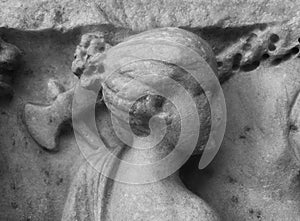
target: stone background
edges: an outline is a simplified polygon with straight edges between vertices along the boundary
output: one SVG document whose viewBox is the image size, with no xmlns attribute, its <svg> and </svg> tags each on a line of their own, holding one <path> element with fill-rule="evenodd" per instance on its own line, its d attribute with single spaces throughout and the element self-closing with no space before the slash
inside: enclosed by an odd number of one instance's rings
<svg viewBox="0 0 300 221">
<path fill-rule="evenodd" d="M 28 102 L 45 103 L 48 78 L 56 78 L 69 89 L 77 80 L 71 71 L 71 65 L 75 48 L 82 34 L 95 30 L 100 30 L 110 33 L 112 43 L 116 43 L 129 34 L 157 27 L 172 26 L 183 27 L 194 32 L 210 42 L 217 56 L 228 110 L 228 121 L 226 133 L 222 147 L 213 163 L 203 171 L 196 170 L 197 157 L 193 157 L 183 169 L 182 177 L 188 188 L 196 193 L 213 206 L 224 220 L 300 220 L 298 174 L 300 169 L 289 144 L 288 137 L 289 124 L 286 115 L 292 107 L 285 104 L 294 99 L 300 84 L 298 52 L 292 53 L 291 49 L 299 46 L 299 16 L 300 2 L 296 0 L 279 1 L 275 0 L 223 0 L 219 1 L 173 0 L 106 0 L 65 0 L 61 1 L 23 0 L 0 0 L 0 35 L 4 40 L 17 46 L 22 50 L 24 61 L 14 83 L 15 95 L 12 101 L 0 101 L 0 220 L 60 220 L 61 215 L 70 182 L 82 159 L 71 130 L 67 131 L 61 136 L 59 150 L 55 152 L 45 151 L 38 146 L 29 135 L 22 121 L 23 107 Z M 275 31 L 280 39 L 275 50 L 269 51 L 269 36 Z M 249 51 L 241 50 L 247 43 L 247 38 L 251 44 Z M 236 62 L 237 53 L 243 57 Z M 270 57 L 263 59 L 267 51 Z"/>
</svg>

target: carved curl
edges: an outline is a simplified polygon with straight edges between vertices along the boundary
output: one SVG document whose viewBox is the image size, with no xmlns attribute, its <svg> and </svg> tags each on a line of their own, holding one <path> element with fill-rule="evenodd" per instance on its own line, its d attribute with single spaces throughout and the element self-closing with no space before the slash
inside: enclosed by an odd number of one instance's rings
<svg viewBox="0 0 300 221">
<path fill-rule="evenodd" d="M 133 133 L 146 136 L 149 132 L 149 119 L 155 115 L 165 121 L 170 126 L 173 122 L 173 126 L 168 128 L 173 134 L 180 131 L 180 127 L 177 122 L 180 122 L 180 116 L 170 101 L 160 96 L 156 96 L 154 91 L 148 88 L 155 88 L 155 85 L 162 85 L 167 83 L 165 79 L 169 78 L 179 82 L 193 98 L 197 107 L 201 124 L 199 140 L 195 153 L 201 152 L 206 144 L 210 130 L 210 109 L 205 95 L 199 84 L 191 75 L 180 67 L 191 62 L 189 57 L 174 53 L 174 51 L 168 51 L 169 55 L 169 61 L 165 62 L 157 60 L 140 61 L 128 64 L 123 66 L 112 75 L 104 66 L 114 66 L 105 60 L 106 55 L 101 57 L 97 54 L 89 59 L 88 65 L 86 65 L 81 79 L 84 87 L 89 88 L 96 82 L 100 83 L 103 89 L 104 101 L 107 106 L 117 118 L 124 121 L 124 116 L 118 116 L 115 110 L 121 110 L 130 113 L 130 122 Z M 143 47 L 139 48 L 135 43 L 142 44 L 147 42 L 153 45 L 151 50 L 157 50 L 161 47 L 153 42 L 160 39 L 164 39 L 195 51 L 204 59 L 217 74 L 216 62 L 212 51 L 208 44 L 196 35 L 181 29 L 175 28 L 162 28 L 145 32 L 126 39 L 125 44 L 131 44 L 130 48 L 128 52 L 128 56 L 135 56 L 136 52 L 143 50 Z M 160 75 L 162 78 L 154 78 L 146 82 L 139 80 L 140 76 L 144 77 L 146 75 Z M 137 80 L 128 88 L 123 90 L 124 84 L 134 78 Z M 130 100 L 134 97 L 137 97 L 144 93 L 148 94 L 137 100 Z M 174 143 L 178 134 L 167 142 Z M 86 41 L 89 42 L 90 36 L 88 35 L 82 42 Z M 114 47 L 123 47 L 121 43 Z M 122 93 L 116 93 L 122 89 Z M 148 51 L 144 53 L 152 53 Z"/>
</svg>

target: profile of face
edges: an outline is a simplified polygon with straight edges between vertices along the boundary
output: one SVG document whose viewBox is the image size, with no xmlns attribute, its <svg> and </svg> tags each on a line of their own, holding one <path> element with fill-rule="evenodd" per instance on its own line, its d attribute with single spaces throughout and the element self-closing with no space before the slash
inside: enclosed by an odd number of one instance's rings
<svg viewBox="0 0 300 221">
<path fill-rule="evenodd" d="M 193 75 L 183 68 L 186 64 L 192 65 L 195 61 L 189 57 L 185 51 L 191 50 L 203 59 L 202 63 L 207 63 L 210 67 L 212 71 L 212 75 L 216 75 L 216 62 L 209 46 L 204 41 L 193 34 L 184 30 L 176 28 L 163 28 L 141 33 L 123 41 L 127 47 L 125 52 L 122 44 L 113 47 L 114 51 L 110 50 L 106 53 L 97 53 L 92 57 L 81 77 L 81 81 L 84 87 L 91 89 L 101 87 L 104 102 L 113 117 L 112 121 L 116 134 L 127 144 L 131 142 L 136 137 L 146 138 L 150 142 L 152 147 L 164 148 L 162 157 L 172 150 L 178 141 L 179 136 L 182 131 L 182 121 L 190 120 L 189 125 L 196 123 L 190 119 L 192 115 L 197 115 L 197 120 L 199 124 L 197 144 L 194 152 L 198 153 L 202 152 L 207 141 L 211 128 L 211 112 L 209 103 L 206 94 L 197 80 Z M 109 59 L 109 51 L 115 56 L 122 52 L 125 56 L 120 59 Z M 133 56 L 140 57 L 145 54 L 150 55 L 151 59 L 138 59 L 132 60 Z M 195 132 L 191 131 L 184 134 L 186 140 L 191 139 Z M 157 53 L 165 53 L 169 60 L 162 60 Z M 159 39 L 170 42 L 168 47 L 160 44 Z M 143 46 L 151 43 L 151 47 L 145 47 Z"/>
<path fill-rule="evenodd" d="M 106 220 L 133 220 L 137 219 L 146 220 L 152 219 L 157 220 L 219 220 L 217 214 L 203 201 L 185 188 L 179 178 L 178 170 L 193 152 L 202 152 L 213 124 L 211 118 L 211 107 L 209 101 L 215 99 L 213 91 L 217 91 L 212 85 L 210 79 L 217 79 L 215 69 L 216 62 L 209 46 L 199 37 L 189 32 L 176 28 L 161 28 L 135 35 L 121 43 L 112 47 L 105 52 L 99 51 L 87 58 L 85 54 L 89 47 L 93 47 L 89 37 L 83 49 L 83 55 L 73 64 L 80 76 L 80 84 L 74 95 L 76 101 L 77 96 L 82 103 L 72 103 L 75 109 L 89 100 L 96 100 L 100 91 L 103 101 L 103 106 L 98 110 L 104 114 L 99 117 L 102 124 L 99 131 L 100 137 L 99 145 L 94 145 L 95 149 L 84 143 L 77 142 L 86 160 L 79 171 L 66 203 L 64 215 L 69 220 L 73 220 L 72 214 L 76 214 L 79 205 L 87 205 L 81 201 L 88 199 L 93 203 L 93 207 L 85 208 L 84 214 L 92 208 L 95 220 L 99 217 L 110 217 Z M 85 113 L 82 119 L 78 119 L 79 125 L 73 117 L 73 128 L 78 129 L 87 122 L 84 117 L 93 118 L 97 112 Z M 76 197 L 83 187 L 87 189 L 87 195 L 80 199 Z M 195 138 L 193 145 L 185 145 Z M 203 76 L 206 77 L 207 82 L 202 84 Z M 209 88 L 208 93 L 204 90 L 203 86 Z M 175 149 L 178 142 L 181 149 Z M 106 137 L 114 138 L 113 142 Z M 111 148 L 109 152 L 105 150 Z"/>
<path fill-rule="evenodd" d="M 182 99 L 179 95 L 184 90 L 190 95 L 196 108 L 200 123 L 199 137 L 196 151 L 200 152 L 207 141 L 210 130 L 210 108 L 205 94 L 198 83 L 184 70 L 178 66 L 172 65 L 157 61 L 139 61 L 125 66 L 118 70 L 118 76 L 114 76 L 112 80 L 108 79 L 103 86 L 103 97 L 105 103 L 116 119 L 116 130 L 123 130 L 119 133 L 129 132 L 125 135 L 132 138 L 132 135 L 143 137 L 149 137 L 154 143 L 159 144 L 159 148 L 164 147 L 170 151 L 172 150 L 178 141 L 179 135 L 181 132 L 181 121 L 184 120 L 178 111 L 176 106 L 171 101 L 175 99 Z M 193 109 L 185 105 L 185 111 L 188 112 Z M 190 139 L 187 133 L 184 138 Z"/>
<path fill-rule="evenodd" d="M 149 149 L 153 147 L 156 154 L 148 154 L 150 161 L 164 158 L 173 150 L 176 145 L 181 147 L 183 153 L 185 147 L 194 148 L 190 153 L 198 154 L 202 153 L 208 141 L 211 130 L 211 109 L 209 100 L 202 84 L 205 75 L 212 76 L 216 79 L 216 63 L 211 48 L 199 37 L 187 31 L 176 28 L 163 28 L 141 33 L 127 39 L 122 43 L 113 47 L 103 54 L 97 54 L 91 58 L 88 67 L 83 73 L 80 80 L 85 88 L 93 89 L 101 87 L 104 102 L 112 116 L 112 124 L 114 131 L 119 139 L 128 146 L 135 147 L 139 149 Z M 209 93 L 213 94 L 214 87 L 208 83 Z M 210 72 L 205 71 L 204 67 L 208 67 Z M 200 65 L 200 71 L 196 68 Z M 192 73 L 190 69 L 196 69 Z"/>
<path fill-rule="evenodd" d="M 298 195 L 299 171 L 300 128 L 299 119 L 300 104 L 299 93 L 299 65 L 296 60 L 290 60 L 278 66 L 264 68 L 263 64 L 258 68 L 250 72 L 240 72 L 223 84 L 228 112 L 227 130 L 223 144 L 217 156 L 208 169 L 215 171 L 212 177 L 207 178 L 207 171 L 192 171 L 190 178 L 186 178 L 188 185 L 206 200 L 221 211 L 225 211 L 223 206 L 226 205 L 226 209 L 238 211 L 237 215 L 241 220 L 244 216 L 244 211 L 238 209 L 236 204 L 228 203 L 229 197 L 235 201 L 245 202 L 244 208 L 264 208 L 263 214 L 268 218 L 268 214 L 275 214 L 275 217 L 285 217 L 282 211 L 289 211 L 291 220 L 295 220 L 294 212 L 299 205 L 299 200 L 294 197 Z M 136 44 L 151 41 L 156 38 L 171 39 L 197 51 L 211 67 L 215 71 L 215 62 L 211 50 L 198 40 L 181 30 L 160 29 L 138 35 L 127 40 L 127 44 L 131 46 L 128 52 L 129 56 L 120 61 L 116 59 L 113 63 L 119 63 L 118 68 L 112 68 L 113 72 L 107 70 L 107 66 L 115 66 L 106 62 L 106 57 L 96 56 L 82 76 L 82 80 L 87 88 L 91 88 L 95 85 L 101 85 L 105 104 L 115 120 L 116 132 L 131 140 L 132 136 L 147 137 L 153 132 L 158 132 L 149 137 L 159 141 L 155 135 L 166 134 L 153 152 L 161 158 L 168 154 L 177 142 L 181 129 L 181 123 L 182 117 L 173 102 L 185 91 L 191 96 L 199 118 L 201 127 L 196 152 L 201 152 L 207 140 L 211 125 L 211 112 L 207 100 L 207 96 L 189 73 L 176 64 L 188 62 L 186 58 L 175 51 L 165 51 L 170 55 L 172 62 L 167 62 L 156 59 L 142 59 L 130 63 L 131 56 L 138 55 L 140 48 Z M 172 80 L 179 83 L 184 90 L 172 86 Z M 166 97 L 156 92 L 160 90 L 169 92 Z M 287 195 L 286 201 L 277 200 L 282 195 Z M 183 107 L 187 111 L 192 107 L 187 105 Z M 266 203 L 266 199 L 272 198 L 272 203 Z M 182 40 L 190 37 L 195 40 Z M 154 130 L 159 127 L 166 130 Z M 145 158 L 141 158 L 140 162 L 145 162 Z M 139 142 L 140 147 L 146 142 Z M 158 160 L 153 157 L 150 161 Z M 148 50 L 143 53 L 152 53 Z M 153 51 L 157 50 L 153 45 Z M 226 218 L 232 221 L 232 217 Z"/>
</svg>

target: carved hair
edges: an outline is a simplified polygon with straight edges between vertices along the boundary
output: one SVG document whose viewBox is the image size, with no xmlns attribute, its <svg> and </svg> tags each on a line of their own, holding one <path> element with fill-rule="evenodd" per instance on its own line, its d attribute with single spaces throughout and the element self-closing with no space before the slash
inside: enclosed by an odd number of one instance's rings
<svg viewBox="0 0 300 221">
<path fill-rule="evenodd" d="M 197 108 L 201 124 L 199 141 L 200 147 L 206 144 L 210 129 L 210 111 L 206 96 L 197 81 L 185 70 L 181 66 L 192 61 L 185 55 L 183 48 L 197 52 L 211 67 L 216 73 L 216 62 L 212 51 L 208 44 L 199 37 L 187 31 L 176 28 L 161 28 L 141 33 L 128 38 L 122 43 L 113 47 L 114 51 L 109 50 L 103 55 L 96 54 L 90 61 L 88 66 L 82 76 L 82 81 L 87 83 L 83 84 L 88 88 L 96 82 L 101 84 L 104 101 L 109 110 L 121 121 L 126 119 L 124 112 L 130 114 L 129 122 L 134 133 L 140 135 L 147 135 L 149 119 L 155 115 L 160 118 L 165 120 L 168 126 L 168 130 L 176 131 L 180 131 L 180 117 L 174 106 L 169 100 L 156 94 L 153 88 L 158 87 L 165 87 L 168 83 L 169 78 L 179 83 L 191 96 L 194 100 Z M 126 63 L 131 57 L 136 56 L 140 53 L 149 53 L 160 50 L 163 46 L 158 43 L 160 38 L 176 45 L 174 50 L 161 51 L 164 53 L 168 53 L 169 61 L 161 61 L 159 57 L 148 60 L 140 60 L 133 62 Z M 114 60 L 109 58 L 114 52 L 117 55 L 119 50 L 126 45 L 131 45 L 123 58 Z M 144 51 L 143 45 L 151 44 L 151 51 Z M 111 72 L 115 64 L 120 64 L 120 68 Z M 177 92 L 171 88 L 175 93 L 170 96 L 175 96 Z M 171 140 L 176 141 L 172 135 Z"/>
</svg>

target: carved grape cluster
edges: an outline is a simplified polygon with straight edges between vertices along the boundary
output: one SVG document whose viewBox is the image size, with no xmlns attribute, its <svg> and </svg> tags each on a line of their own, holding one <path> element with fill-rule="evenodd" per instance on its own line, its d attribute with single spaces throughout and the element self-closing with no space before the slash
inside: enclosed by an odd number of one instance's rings
<svg viewBox="0 0 300 221">
<path fill-rule="evenodd" d="M 93 57 L 95 54 L 102 53 L 107 49 L 111 47 L 108 43 L 105 42 L 104 34 L 101 32 L 96 32 L 94 33 L 88 33 L 83 35 L 80 43 L 77 47 L 74 56 L 74 60 L 72 64 L 72 70 L 75 75 L 79 77 L 80 77 L 88 64 L 91 57 Z"/>
</svg>

